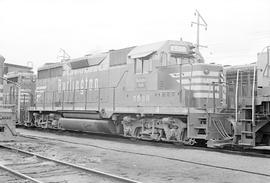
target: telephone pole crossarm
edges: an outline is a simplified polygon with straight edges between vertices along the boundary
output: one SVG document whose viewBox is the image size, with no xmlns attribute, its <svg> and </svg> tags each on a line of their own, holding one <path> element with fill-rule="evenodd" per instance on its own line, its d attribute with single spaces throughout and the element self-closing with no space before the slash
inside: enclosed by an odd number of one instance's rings
<svg viewBox="0 0 270 183">
<path fill-rule="evenodd" d="M 200 26 L 206 27 L 205 28 L 206 31 L 207 29 L 207 24 L 203 17 L 201 15 L 198 10 L 196 10 L 195 15 L 196 17 L 197 15 L 197 22 L 192 21 L 191 24 L 191 26 L 193 26 L 193 24 L 197 25 L 197 43 L 196 47 L 197 45 L 197 49 L 199 52 L 199 47 L 202 47 L 199 42 L 199 38 L 200 34 L 199 35 L 200 30 Z M 201 22 L 202 20 L 202 24 Z"/>
</svg>

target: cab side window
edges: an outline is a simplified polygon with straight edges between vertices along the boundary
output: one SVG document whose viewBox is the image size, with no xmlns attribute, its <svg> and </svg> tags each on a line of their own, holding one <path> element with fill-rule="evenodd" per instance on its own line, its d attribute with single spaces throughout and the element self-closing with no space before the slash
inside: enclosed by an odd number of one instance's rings
<svg viewBox="0 0 270 183">
<path fill-rule="evenodd" d="M 160 57 L 160 66 L 167 66 L 168 62 L 167 64 L 168 60 L 168 56 L 166 52 L 161 52 Z"/>
<path fill-rule="evenodd" d="M 135 73 L 137 74 L 141 74 L 143 71 L 143 62 L 140 58 L 136 58 L 134 64 L 135 62 Z"/>
<path fill-rule="evenodd" d="M 152 66 L 153 63 L 151 57 L 145 57 L 143 58 L 138 58 L 134 59 L 135 67 L 134 65 L 135 71 L 134 69 L 135 73 L 136 74 L 143 74 L 143 73 L 145 74 L 151 72 L 153 67 Z"/>
<path fill-rule="evenodd" d="M 182 63 L 182 58 L 180 57 L 175 56 L 171 55 L 169 61 L 168 65 L 178 65 Z"/>
</svg>

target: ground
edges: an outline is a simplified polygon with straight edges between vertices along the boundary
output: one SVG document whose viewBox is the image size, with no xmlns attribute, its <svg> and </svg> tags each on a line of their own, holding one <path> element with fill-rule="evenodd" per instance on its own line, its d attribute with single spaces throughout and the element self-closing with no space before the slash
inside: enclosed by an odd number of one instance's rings
<svg viewBox="0 0 270 183">
<path fill-rule="evenodd" d="M 110 173 L 147 183 L 176 182 L 219 182 L 223 183 L 244 182 L 270 182 L 270 159 L 259 157 L 254 157 L 201 150 L 182 148 L 172 148 L 156 146 L 151 146 L 143 144 L 122 142 L 122 141 L 99 139 L 94 139 L 82 137 L 77 137 L 66 135 L 60 135 L 35 131 L 31 131 L 23 129 L 16 130 L 21 134 L 36 135 L 47 137 L 41 140 L 18 137 L 16 144 L 30 151 L 36 152 L 46 156 L 54 157 L 54 158 Z M 78 143 L 75 144 L 58 141 L 54 141 L 53 139 L 68 141 Z M 263 175 L 255 174 L 259 173 Z M 166 157 L 171 159 L 166 159 Z"/>
</svg>

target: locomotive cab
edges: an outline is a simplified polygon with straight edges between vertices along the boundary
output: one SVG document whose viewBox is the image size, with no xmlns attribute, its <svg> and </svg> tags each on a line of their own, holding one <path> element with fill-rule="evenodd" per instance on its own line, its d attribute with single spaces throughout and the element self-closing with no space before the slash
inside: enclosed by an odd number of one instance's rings
<svg viewBox="0 0 270 183">
<path fill-rule="evenodd" d="M 161 67 L 166 67 L 170 65 L 175 65 L 180 64 L 180 62 L 186 63 L 190 62 L 189 58 L 194 58 L 193 51 L 193 47 L 191 43 L 184 42 L 180 41 L 162 41 L 164 42 L 159 42 L 151 44 L 140 46 L 135 47 L 128 55 L 128 62 L 127 62 L 129 73 L 129 80 L 132 81 L 127 87 L 130 90 L 156 90 L 159 88 L 158 73 Z"/>
<path fill-rule="evenodd" d="M 128 76 L 126 89 L 129 91 L 136 91 L 140 95 L 134 97 L 134 102 L 140 103 L 142 99 L 147 105 L 148 99 L 154 98 L 151 103 L 158 100 L 159 104 L 201 108 L 211 108 L 212 111 L 217 108 L 222 108 L 225 100 L 225 90 L 222 66 L 211 64 L 207 64 L 203 63 L 203 59 L 198 52 L 193 50 L 194 46 L 190 43 L 179 41 L 166 41 L 149 45 L 139 46 L 132 50 L 128 55 Z M 151 91 L 153 91 L 154 95 L 153 97 L 142 95 L 144 91 L 149 91 L 151 96 Z"/>
</svg>

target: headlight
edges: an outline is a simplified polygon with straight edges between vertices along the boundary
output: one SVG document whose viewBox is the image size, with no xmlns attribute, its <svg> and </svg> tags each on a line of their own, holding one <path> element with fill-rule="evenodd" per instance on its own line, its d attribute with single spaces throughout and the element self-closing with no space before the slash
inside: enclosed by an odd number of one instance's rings
<svg viewBox="0 0 270 183">
<path fill-rule="evenodd" d="M 205 69 L 204 70 L 204 74 L 207 75 L 210 73 L 209 69 L 207 68 Z"/>
</svg>

